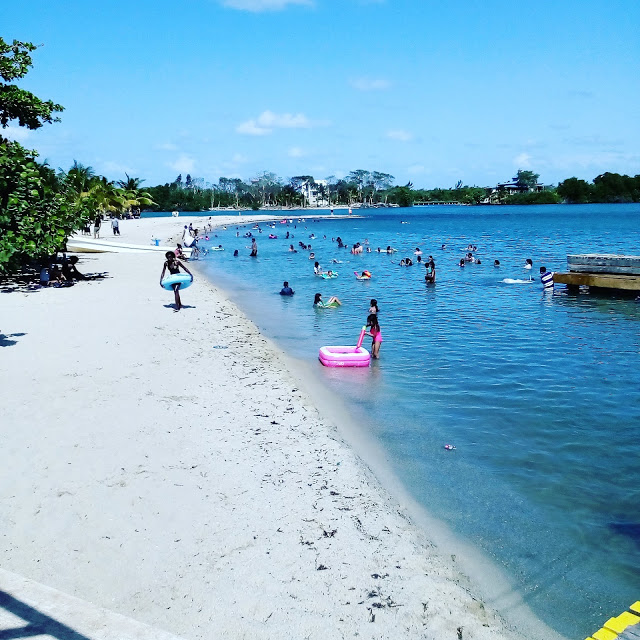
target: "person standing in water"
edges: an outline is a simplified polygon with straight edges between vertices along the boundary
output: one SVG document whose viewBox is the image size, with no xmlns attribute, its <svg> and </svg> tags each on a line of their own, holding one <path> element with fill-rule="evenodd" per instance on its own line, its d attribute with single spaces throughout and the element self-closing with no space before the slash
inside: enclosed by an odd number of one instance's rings
<svg viewBox="0 0 640 640">
<path fill-rule="evenodd" d="M 426 270 L 425 281 L 428 283 L 436 283 L 436 273 L 435 262 L 431 259 L 426 266 Z"/>
<path fill-rule="evenodd" d="M 181 267 L 183 269 L 191 276 L 191 281 L 193 281 L 193 276 L 186 266 L 176 259 L 176 254 L 172 251 L 168 251 L 165 255 L 166 258 L 160 278 L 160 286 L 163 287 L 162 283 L 166 271 L 168 270 L 171 275 L 178 275 Z M 171 286 L 174 292 L 175 300 L 175 312 L 179 311 L 182 307 L 179 291 L 181 285 L 180 283 L 176 283 Z"/>
<path fill-rule="evenodd" d="M 378 305 L 377 303 L 377 299 L 371 299 L 370 303 L 369 314 L 373 314 L 376 315 L 379 311 Z"/>
<path fill-rule="evenodd" d="M 553 279 L 554 273 L 546 270 L 546 266 L 540 266 L 540 278 L 543 285 L 544 291 L 554 291 L 554 283 Z"/>
<path fill-rule="evenodd" d="M 251 248 L 250 257 L 257 257 L 258 253 L 258 248 L 257 243 L 255 238 L 253 238 Z"/>
<path fill-rule="evenodd" d="M 372 338 L 371 354 L 373 358 L 378 359 L 379 357 L 379 353 L 382 341 L 382 336 L 380 327 L 378 322 L 377 315 L 372 313 L 367 317 L 367 328 L 369 328 L 369 334 Z"/>
</svg>

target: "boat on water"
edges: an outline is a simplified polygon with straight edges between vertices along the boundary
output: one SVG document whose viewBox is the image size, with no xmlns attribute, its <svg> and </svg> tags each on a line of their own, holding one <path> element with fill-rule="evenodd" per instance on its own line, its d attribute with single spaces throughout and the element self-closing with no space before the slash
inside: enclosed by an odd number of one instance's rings
<svg viewBox="0 0 640 640">
<path fill-rule="evenodd" d="M 172 251 L 176 248 L 172 246 L 164 246 L 159 244 L 159 239 L 157 244 L 143 245 L 132 244 L 106 240 L 76 237 L 72 237 L 67 240 L 67 249 L 69 252 L 86 253 L 144 253 L 149 252 L 158 253 L 165 253 L 168 251 Z M 191 249 L 186 247 L 182 249 L 185 258 L 189 258 L 191 253 Z"/>
</svg>

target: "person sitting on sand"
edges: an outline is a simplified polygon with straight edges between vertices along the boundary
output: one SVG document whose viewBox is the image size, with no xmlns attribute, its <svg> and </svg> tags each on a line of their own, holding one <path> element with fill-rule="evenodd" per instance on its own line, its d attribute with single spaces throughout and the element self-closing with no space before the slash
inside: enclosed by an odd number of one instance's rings
<svg viewBox="0 0 640 640">
<path fill-rule="evenodd" d="M 317 308 L 335 308 L 342 305 L 340 300 L 335 296 L 330 297 L 327 302 L 322 301 L 322 297 L 320 293 L 316 293 L 314 299 L 313 306 Z"/>
<path fill-rule="evenodd" d="M 291 296 L 295 293 L 289 285 L 288 281 L 284 281 L 283 283 L 283 287 L 280 292 L 281 297 L 282 296 Z"/>
<path fill-rule="evenodd" d="M 182 249 L 182 245 L 178 242 L 176 248 L 174 251 L 175 254 L 177 259 L 183 259 L 184 255 Z"/>
<path fill-rule="evenodd" d="M 78 271 L 76 265 L 79 259 L 77 256 L 71 256 L 68 260 L 64 260 L 62 264 L 62 273 L 66 280 L 80 280 L 91 279 Z"/>
<path fill-rule="evenodd" d="M 367 319 L 367 327 L 369 330 L 368 335 L 372 336 L 371 356 L 377 360 L 379 357 L 379 353 L 382 341 L 381 331 L 376 314 L 370 314 Z"/>
<path fill-rule="evenodd" d="M 172 251 L 168 251 L 165 255 L 166 259 L 162 271 L 160 278 L 160 286 L 163 286 L 162 282 L 166 273 L 167 269 L 171 275 L 178 275 L 181 268 L 191 276 L 191 281 L 193 281 L 193 276 L 186 266 L 176 259 L 176 254 Z M 179 291 L 181 285 L 180 283 L 176 283 L 171 286 L 174 292 L 175 300 L 175 312 L 179 311 L 182 307 Z"/>
</svg>

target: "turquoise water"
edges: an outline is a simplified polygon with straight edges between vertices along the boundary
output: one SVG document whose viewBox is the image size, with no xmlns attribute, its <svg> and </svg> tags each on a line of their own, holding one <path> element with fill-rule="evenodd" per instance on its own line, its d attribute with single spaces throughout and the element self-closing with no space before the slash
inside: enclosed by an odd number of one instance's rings
<svg viewBox="0 0 640 640">
<path fill-rule="evenodd" d="M 258 259 L 249 258 L 248 240 L 236 237 L 236 226 L 217 233 L 208 244 L 224 244 L 225 252 L 210 252 L 205 263 L 212 279 L 223 286 L 263 331 L 296 356 L 314 362 L 320 345 L 355 344 L 372 298 L 378 299 L 383 337 L 381 359 L 365 370 L 326 369 L 317 363 L 317 375 L 344 397 L 370 434 L 385 448 L 402 483 L 421 504 L 469 541 L 486 551 L 509 576 L 537 615 L 567 637 L 585 637 L 640 596 L 640 302 L 621 296 L 571 295 L 560 285 L 553 294 L 543 293 L 540 284 L 505 284 L 503 278 L 527 279 L 543 265 L 552 270 L 565 270 L 567 253 L 601 252 L 640 254 L 640 205 L 591 205 L 530 207 L 446 207 L 363 212 L 366 218 L 276 225 L 275 231 L 262 224 Z M 399 252 L 393 255 L 373 253 L 353 256 L 330 239 L 339 236 L 349 245 L 367 240 L 372 248 L 394 246 Z M 428 286 L 412 252 L 417 246 L 436 260 L 438 284 Z M 297 242 L 310 243 L 322 267 L 337 269 L 340 278 L 326 281 L 313 276 L 313 263 Z M 316 292 L 340 297 L 344 304 L 338 310 L 314 310 L 311 303 Z M 469 243 L 476 245 L 483 264 L 457 265 Z M 292 299 L 277 295 L 284 279 L 297 291 Z M 371 270 L 371 282 L 356 281 L 353 270 Z M 412 255 L 414 267 L 399 267 L 399 258 Z M 526 258 L 534 260 L 532 272 L 522 269 Z M 445 451 L 444 443 L 456 445 L 456 451 Z M 299 251 L 295 254 L 286 251 L 291 242 Z M 280 237 L 269 241 L 269 231 Z"/>
</svg>

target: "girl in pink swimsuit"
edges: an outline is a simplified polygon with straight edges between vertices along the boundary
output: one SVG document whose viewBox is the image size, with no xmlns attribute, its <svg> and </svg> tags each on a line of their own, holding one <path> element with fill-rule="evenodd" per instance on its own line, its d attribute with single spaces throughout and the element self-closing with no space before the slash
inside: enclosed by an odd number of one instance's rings
<svg viewBox="0 0 640 640">
<path fill-rule="evenodd" d="M 381 329 L 378 322 L 377 315 L 373 314 L 370 314 L 367 319 L 367 327 L 370 328 L 369 335 L 373 338 L 372 342 L 371 353 L 372 357 L 378 359 L 379 355 L 380 348 L 382 341 Z"/>
</svg>

